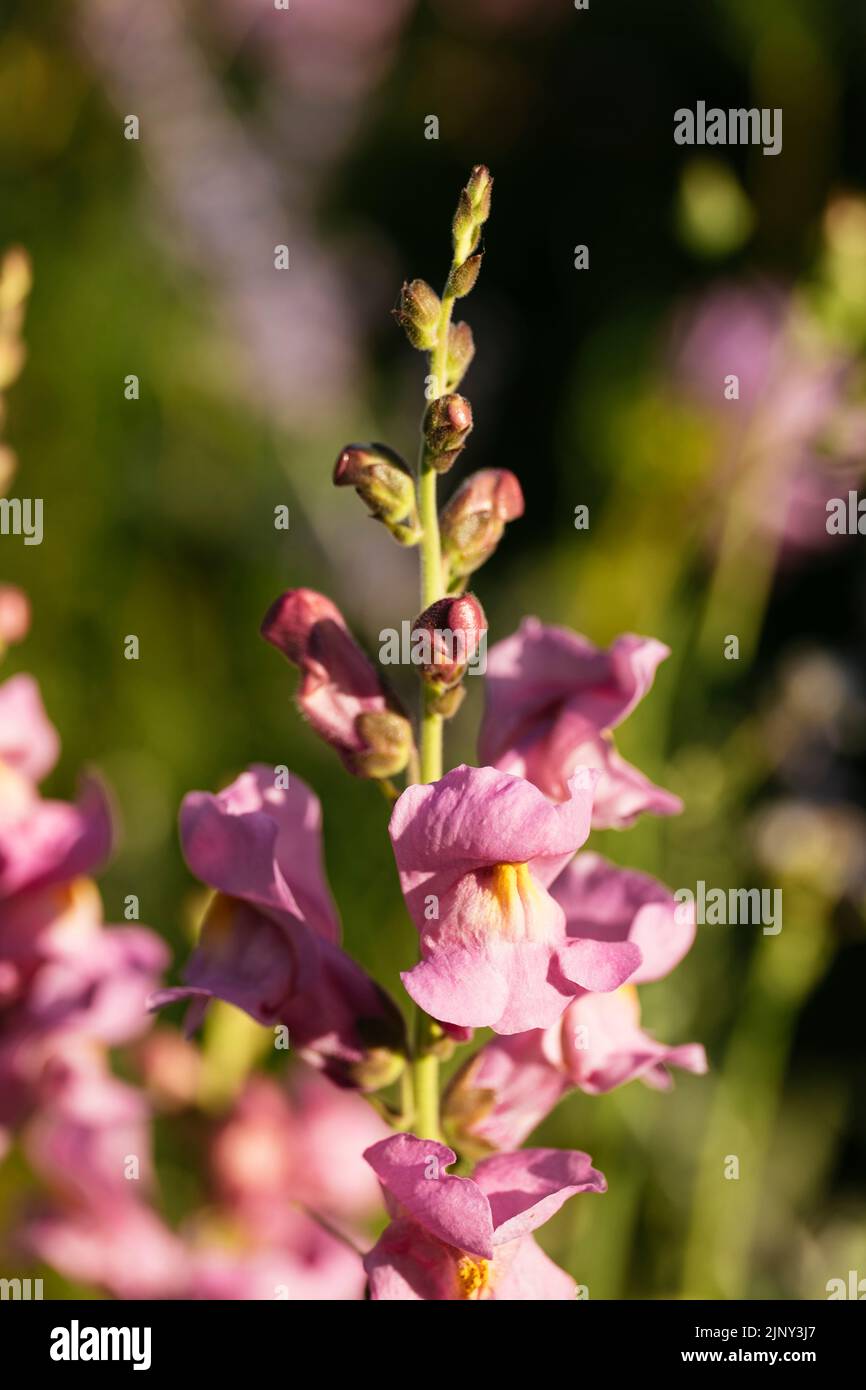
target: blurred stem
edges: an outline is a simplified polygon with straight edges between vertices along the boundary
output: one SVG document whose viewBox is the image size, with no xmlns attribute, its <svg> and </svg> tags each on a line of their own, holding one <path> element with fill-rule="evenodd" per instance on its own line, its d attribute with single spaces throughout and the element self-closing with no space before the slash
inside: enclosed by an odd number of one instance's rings
<svg viewBox="0 0 866 1390">
<path fill-rule="evenodd" d="M 741 1010 L 729 1043 L 721 1076 L 716 1083 L 702 1148 L 701 1163 L 693 1199 L 691 1227 L 686 1249 L 682 1296 L 686 1298 L 724 1298 L 728 1300 L 746 1297 L 749 1261 L 771 1176 L 767 1172 L 768 1158 L 780 1105 L 791 1039 L 799 1012 L 821 975 L 831 949 L 828 901 L 798 885 L 783 889 L 784 901 L 797 904 L 779 936 L 761 936 L 753 955 Z M 738 1162 L 738 1177 L 726 1177 L 726 1168 L 734 1157 Z"/>
</svg>

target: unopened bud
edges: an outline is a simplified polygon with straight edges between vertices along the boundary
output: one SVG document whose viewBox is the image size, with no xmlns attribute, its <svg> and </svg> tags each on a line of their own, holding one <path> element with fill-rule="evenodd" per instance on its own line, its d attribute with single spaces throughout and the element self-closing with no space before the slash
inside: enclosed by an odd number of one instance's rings
<svg viewBox="0 0 866 1390">
<path fill-rule="evenodd" d="M 361 750 L 351 756 L 357 776 L 378 779 L 389 778 L 398 774 L 405 768 L 411 752 L 413 741 L 412 729 L 409 720 L 401 714 L 390 710 L 365 712 L 357 717 L 355 727 L 358 735 L 364 746 Z"/>
<path fill-rule="evenodd" d="M 469 664 L 474 662 L 483 649 L 486 638 L 487 622 L 482 606 L 472 594 L 466 594 L 459 597 L 445 597 L 435 602 L 414 621 L 412 632 L 412 647 L 414 656 L 417 652 L 423 680 L 440 693 L 458 684 L 462 679 Z"/>
<path fill-rule="evenodd" d="M 480 253 L 470 257 L 460 266 L 455 265 L 448 277 L 445 289 L 445 297 L 459 298 L 469 294 L 477 281 L 483 257 Z"/>
<path fill-rule="evenodd" d="M 406 1057 L 400 1053 L 381 1047 L 368 1049 L 361 1061 L 354 1062 L 347 1070 L 347 1078 L 350 1084 L 365 1092 L 372 1092 L 391 1085 L 398 1080 L 406 1066 Z"/>
<path fill-rule="evenodd" d="M 466 694 L 465 684 L 460 683 L 433 696 L 430 702 L 430 710 L 445 720 L 451 719 L 458 711 L 462 705 Z"/>
<path fill-rule="evenodd" d="M 423 279 L 417 279 L 402 285 L 400 308 L 393 311 L 394 316 L 404 329 L 411 345 L 417 349 L 426 351 L 435 347 L 441 310 L 441 302 L 433 289 Z"/>
<path fill-rule="evenodd" d="M 281 595 L 268 611 L 262 625 L 262 635 L 300 669 L 302 677 L 296 698 L 299 709 L 316 733 L 336 749 L 348 770 L 357 776 L 371 778 L 392 777 L 407 764 L 412 746 L 412 728 L 397 700 L 375 668 L 351 636 L 337 607 L 325 596 L 309 589 L 296 589 Z"/>
<path fill-rule="evenodd" d="M 434 399 L 426 410 L 423 425 L 425 449 L 425 462 L 440 472 L 445 472 L 453 465 L 463 448 L 473 425 L 473 417 L 470 403 L 462 396 L 455 394 L 447 394 Z"/>
<path fill-rule="evenodd" d="M 475 347 L 471 327 L 464 321 L 450 324 L 446 360 L 446 378 L 445 387 L 447 392 L 454 392 L 462 380 L 475 354 Z"/>
<path fill-rule="evenodd" d="M 495 1150 L 495 1146 L 483 1137 L 484 1123 L 495 1109 L 497 1098 L 496 1091 L 492 1088 L 478 1085 L 476 1076 L 479 1069 L 476 1058 L 470 1058 L 452 1079 L 442 1100 L 442 1122 L 450 1141 L 458 1143 L 462 1152 L 468 1152 L 474 1159 L 482 1158 Z"/>
<path fill-rule="evenodd" d="M 440 517 L 443 557 L 448 568 L 449 583 L 466 577 L 483 565 L 495 549 L 502 537 L 506 523 L 520 517 L 524 510 L 524 500 L 518 479 L 511 471 L 500 469 L 485 469 L 469 476 L 456 491 L 442 510 Z"/>
<path fill-rule="evenodd" d="M 341 452 L 334 467 L 333 479 L 335 486 L 352 486 L 367 506 L 372 516 L 383 523 L 401 544 L 410 545 L 417 543 L 422 533 L 417 517 L 415 485 L 408 466 L 399 454 L 381 443 L 347 445 Z"/>
<path fill-rule="evenodd" d="M 466 187 L 461 192 L 452 226 L 455 260 L 459 265 L 474 251 L 478 243 L 482 226 L 489 216 L 493 181 L 487 168 L 481 164 L 473 169 Z"/>
<path fill-rule="evenodd" d="M 29 601 L 24 591 L 15 585 L 0 585 L 0 650 L 6 645 L 11 645 L 22 641 L 29 631 L 31 614 Z"/>
</svg>

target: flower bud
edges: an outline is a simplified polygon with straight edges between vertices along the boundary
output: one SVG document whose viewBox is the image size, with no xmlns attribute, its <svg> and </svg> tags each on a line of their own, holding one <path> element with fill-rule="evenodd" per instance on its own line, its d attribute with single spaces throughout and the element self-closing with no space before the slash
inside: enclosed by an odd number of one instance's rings
<svg viewBox="0 0 866 1390">
<path fill-rule="evenodd" d="M 450 393 L 457 389 L 475 354 L 475 347 L 471 327 L 464 321 L 450 324 L 446 360 L 446 373 L 445 390 Z"/>
<path fill-rule="evenodd" d="M 415 486 L 410 470 L 399 454 L 381 443 L 347 445 L 341 452 L 334 467 L 333 479 L 335 486 L 352 486 L 367 506 L 372 516 L 384 524 L 400 544 L 409 545 L 417 543 L 422 533 L 417 516 Z"/>
<path fill-rule="evenodd" d="M 450 1142 L 457 1143 L 461 1150 L 477 1160 L 495 1151 L 495 1145 L 481 1137 L 484 1123 L 496 1108 L 498 1094 L 494 1088 L 479 1085 L 476 1077 L 479 1069 L 475 1055 L 467 1061 L 452 1078 L 442 1100 L 442 1123 Z"/>
<path fill-rule="evenodd" d="M 516 476 L 506 469 L 485 469 L 471 475 L 459 487 L 442 510 L 440 517 L 443 557 L 448 568 L 449 583 L 466 577 L 483 565 L 495 549 L 502 537 L 506 523 L 521 516 L 524 510 L 522 490 Z"/>
<path fill-rule="evenodd" d="M 437 692 L 447 691 L 461 681 L 469 664 L 475 661 L 482 650 L 486 639 L 487 623 L 482 606 L 472 594 L 466 594 L 459 597 L 445 597 L 435 602 L 414 621 L 412 632 L 412 657 L 420 662 L 422 679 Z"/>
<path fill-rule="evenodd" d="M 0 588 L 0 650 L 6 645 L 11 645 L 22 641 L 26 636 L 30 626 L 31 611 L 29 601 L 24 591 L 16 586 L 3 584 Z"/>
<path fill-rule="evenodd" d="M 410 723 L 403 715 L 391 710 L 362 712 L 355 720 L 355 729 L 364 746 L 352 759 L 358 775 L 378 779 L 389 778 L 399 773 L 406 767 L 412 748 L 412 732 Z"/>
<path fill-rule="evenodd" d="M 433 289 L 422 278 L 402 285 L 400 308 L 393 311 L 394 316 L 404 329 L 411 345 L 417 349 L 426 351 L 435 347 L 441 310 L 441 302 Z"/>
<path fill-rule="evenodd" d="M 483 258 L 481 253 L 468 258 L 462 265 L 455 265 L 448 277 L 445 289 L 446 297 L 458 298 L 468 295 L 474 287 L 479 275 L 481 264 Z"/>
<path fill-rule="evenodd" d="M 318 735 L 335 748 L 348 770 L 358 777 L 379 778 L 396 775 L 408 762 L 412 745 L 411 726 L 397 700 L 349 632 L 338 608 L 325 596 L 306 588 L 286 592 L 271 606 L 262 623 L 262 635 L 300 669 L 302 677 L 295 697 L 300 711 Z"/>
<path fill-rule="evenodd" d="M 493 181 L 488 169 L 481 164 L 473 169 L 466 187 L 461 192 L 452 226 L 455 261 L 461 263 L 474 251 L 479 239 L 482 226 L 489 216 Z"/>
<path fill-rule="evenodd" d="M 464 396 L 439 396 L 429 404 L 424 416 L 424 461 L 439 473 L 446 473 L 460 454 L 472 428 L 472 407 Z"/>
</svg>

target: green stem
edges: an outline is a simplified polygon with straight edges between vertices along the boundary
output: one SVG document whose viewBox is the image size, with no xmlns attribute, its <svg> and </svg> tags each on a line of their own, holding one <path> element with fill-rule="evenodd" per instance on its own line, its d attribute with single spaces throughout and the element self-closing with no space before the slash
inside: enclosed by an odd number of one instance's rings
<svg viewBox="0 0 866 1390">
<path fill-rule="evenodd" d="M 414 1063 L 415 1105 L 415 1123 L 414 1132 L 417 1137 L 435 1140 L 441 1140 L 439 1117 L 439 1059 L 429 1054 L 416 1059 Z"/>
<path fill-rule="evenodd" d="M 418 489 L 418 511 L 423 533 L 421 544 L 421 611 L 443 597 L 442 560 L 437 501 L 437 472 L 425 462 L 422 442 L 419 464 Z M 422 1138 L 439 1139 L 439 1059 L 424 1050 L 429 1040 L 428 1018 L 419 1011 L 416 1018 L 415 1057 L 413 1068 L 415 1112 L 415 1133 Z M 424 783 L 440 780 L 443 772 L 443 720 L 431 707 L 431 695 L 422 684 L 420 720 L 420 780 Z M 430 357 L 430 368 L 435 390 L 431 400 L 445 393 L 448 338 L 454 299 L 446 296 L 442 301 L 436 346 Z"/>
</svg>

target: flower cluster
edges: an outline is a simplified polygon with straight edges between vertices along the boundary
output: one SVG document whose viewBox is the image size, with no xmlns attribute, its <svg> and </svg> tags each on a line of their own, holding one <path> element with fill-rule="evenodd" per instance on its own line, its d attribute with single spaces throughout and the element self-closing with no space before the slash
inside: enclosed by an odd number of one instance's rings
<svg viewBox="0 0 866 1390">
<path fill-rule="evenodd" d="M 405 283 L 396 316 L 413 347 L 429 354 L 432 395 L 424 412 L 417 474 L 386 444 L 347 445 L 338 456 L 333 482 L 350 487 L 402 546 L 420 546 L 423 608 L 411 629 L 427 643 L 418 667 L 421 713 L 414 725 L 329 598 L 305 588 L 277 598 L 263 621 L 262 634 L 301 672 L 296 704 L 313 731 L 334 748 L 350 774 L 379 781 L 394 805 L 389 830 L 406 908 L 419 933 L 420 959 L 401 976 L 417 1017 L 410 1045 L 398 1009 L 339 947 L 336 913 L 322 873 L 319 802 L 299 779 L 257 765 L 216 796 L 193 792 L 181 810 L 181 838 L 192 872 L 216 891 L 182 987 L 155 995 L 154 1005 L 189 998 L 191 1027 L 212 997 L 230 1001 L 264 1024 L 288 1028 L 294 1048 L 338 1085 L 374 1092 L 401 1078 L 400 1103 L 376 1102 L 398 1132 L 369 1146 L 364 1156 L 380 1182 L 390 1222 L 364 1260 L 373 1300 L 558 1299 L 574 1297 L 575 1284 L 542 1253 L 531 1234 L 572 1195 L 605 1191 L 605 1180 L 583 1152 L 518 1147 L 572 1087 L 595 1095 L 639 1076 L 655 1088 L 669 1085 L 669 1065 L 700 1073 L 707 1065 L 700 1045 L 665 1046 L 641 1030 L 636 985 L 666 976 L 690 948 L 696 930 L 661 883 L 582 850 L 593 828 L 628 828 L 640 814 L 673 815 L 682 803 L 620 757 L 612 733 L 648 692 L 667 648 L 656 640 L 623 635 L 605 651 L 578 634 L 531 619 L 489 651 L 479 764 L 442 772 L 442 728 L 459 707 L 468 658 L 486 636 L 487 618 L 466 585 L 524 509 L 519 482 L 507 470 L 485 469 L 466 478 L 437 515 L 436 484 L 463 453 L 474 422 L 471 404 L 457 392 L 475 349 L 468 324 L 452 322 L 452 308 L 476 283 L 493 181 L 479 166 L 462 193 L 453 225 L 453 261 L 442 297 L 421 279 Z M 478 1027 L 494 1031 L 439 1095 L 439 1060 L 471 1041 Z M 477 1159 L 471 1177 L 446 1171 Z M 455 632 L 466 650 L 454 659 Z"/>
<path fill-rule="evenodd" d="M 404 286 L 396 316 L 412 346 L 430 356 L 417 471 L 386 444 L 348 444 L 338 456 L 333 483 L 351 489 L 401 546 L 419 547 L 423 596 L 411 632 L 419 640 L 419 714 L 414 721 L 327 596 L 299 587 L 277 597 L 262 622 L 262 635 L 301 672 L 295 702 L 312 731 L 334 749 L 349 774 L 377 783 L 392 804 L 389 831 L 406 910 L 419 932 L 419 956 L 401 975 L 415 1023 L 407 1030 L 403 1010 L 340 945 L 340 921 L 324 869 L 321 807 L 313 791 L 284 767 L 256 763 L 219 792 L 191 791 L 180 809 L 180 837 L 188 868 L 212 892 L 182 986 L 156 989 L 165 949 L 145 928 L 102 928 L 98 896 L 87 878 L 110 849 L 110 821 L 103 794 L 87 783 L 76 806 L 41 800 L 35 785 L 56 757 L 57 740 L 28 677 L 0 686 L 0 1057 L 6 1125 L 29 1119 L 25 1144 L 32 1164 L 55 1187 L 53 1203 L 26 1223 L 29 1246 L 61 1271 L 124 1297 L 372 1298 L 378 1300 L 560 1300 L 575 1297 L 575 1283 L 537 1245 L 533 1233 L 573 1195 L 605 1192 L 606 1180 L 583 1151 L 519 1147 L 568 1090 L 597 1094 L 638 1077 L 658 1088 L 669 1085 L 669 1066 L 704 1071 L 700 1045 L 664 1046 L 641 1029 L 636 986 L 666 976 L 690 949 L 696 931 L 662 884 L 583 849 L 593 829 L 627 828 L 642 813 L 670 815 L 681 802 L 619 756 L 612 733 L 650 689 L 667 649 L 655 640 L 622 635 L 606 651 L 579 635 L 532 618 L 489 651 L 478 766 L 443 767 L 443 731 L 460 706 L 467 669 L 488 637 L 484 609 L 466 587 L 523 512 L 521 485 L 507 469 L 484 469 L 467 477 L 439 511 L 436 486 L 467 449 L 474 411 L 459 389 L 475 351 L 471 329 L 451 315 L 478 280 L 493 180 L 479 165 L 462 191 L 452 226 L 453 259 L 442 296 L 417 278 Z M 151 1011 L 184 1000 L 191 1034 L 215 999 L 241 1009 L 301 1059 L 288 1092 L 272 1078 L 251 1078 L 221 1120 L 198 1114 L 195 1046 L 159 1028 L 139 1055 L 145 1088 L 135 1089 L 108 1072 L 104 1049 L 140 1033 Z M 210 1153 L 210 1202 L 198 1219 L 172 1231 L 159 1213 L 150 1150 L 152 1108 L 168 1103 L 194 1112 Z M 439 1066 L 481 1028 L 493 1030 L 440 1091 Z M 380 1191 L 388 1219 L 375 1244 L 364 1238 L 360 1219 Z M 135 1155 L 134 1184 L 123 1167 Z"/>
</svg>

